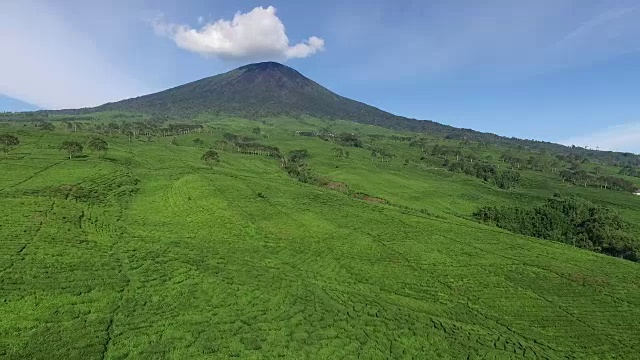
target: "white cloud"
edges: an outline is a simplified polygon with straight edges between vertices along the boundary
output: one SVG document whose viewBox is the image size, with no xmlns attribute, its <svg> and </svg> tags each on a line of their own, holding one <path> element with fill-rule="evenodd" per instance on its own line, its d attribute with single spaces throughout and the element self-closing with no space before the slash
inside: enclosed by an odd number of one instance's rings
<svg viewBox="0 0 640 360">
<path fill-rule="evenodd" d="M 0 58 L 0 93 L 47 109 L 84 107 L 96 105 L 137 95 L 146 90 L 143 86 L 122 73 L 103 57 L 100 50 L 92 40 L 70 26 L 55 8 L 34 0 L 0 0 L 0 35 L 2 46 L 2 54 Z"/>
<path fill-rule="evenodd" d="M 573 145 L 603 150 L 624 151 L 636 153 L 640 154 L 640 122 L 634 122 L 625 124 L 614 126 L 608 128 L 600 131 L 568 139 L 560 142 L 560 143 L 568 146 Z"/>
<path fill-rule="evenodd" d="M 216 57 L 226 60 L 285 60 L 295 58 L 305 58 L 324 50 L 324 40 L 314 36 L 293 46 L 289 46 L 289 40 L 286 34 L 284 23 L 277 17 L 275 8 L 271 6 L 267 8 L 258 7 L 247 13 L 236 13 L 232 20 L 219 20 L 213 23 L 207 23 L 197 30 L 186 25 L 178 25 L 164 22 L 163 18 L 154 22 L 154 28 L 157 34 L 169 37 L 181 48 L 198 53 L 204 56 Z"/>
</svg>

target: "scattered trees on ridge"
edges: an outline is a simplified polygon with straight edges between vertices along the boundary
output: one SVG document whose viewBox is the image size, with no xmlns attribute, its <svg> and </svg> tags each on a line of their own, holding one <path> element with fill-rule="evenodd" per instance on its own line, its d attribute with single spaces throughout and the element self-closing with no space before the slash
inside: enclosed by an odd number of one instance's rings
<svg viewBox="0 0 640 360">
<path fill-rule="evenodd" d="M 270 146 L 254 142 L 253 138 L 244 137 L 233 134 L 227 133 L 223 135 L 223 137 L 230 148 L 234 148 L 238 152 L 247 154 L 258 155 L 263 155 L 280 158 L 281 156 L 280 149 L 277 147 Z M 217 143 L 217 146 L 227 147 L 225 144 Z"/>
<path fill-rule="evenodd" d="M 459 148 L 450 147 L 439 144 L 434 144 L 430 151 L 422 156 L 420 160 L 429 160 L 429 155 L 437 159 L 430 159 L 437 164 L 443 166 L 449 171 L 475 177 L 492 184 L 502 189 L 509 189 L 518 185 L 521 181 L 521 177 L 520 173 L 512 169 L 500 170 L 496 166 L 485 161 L 480 160 L 477 155 L 469 151 L 464 151 Z"/>
<path fill-rule="evenodd" d="M 383 148 L 377 147 L 375 147 L 371 149 L 371 159 L 372 161 L 377 160 L 379 160 L 383 162 L 389 162 L 394 156 L 394 154 Z"/>
<path fill-rule="evenodd" d="M 629 192 L 634 192 L 638 190 L 637 186 L 631 182 L 624 179 L 611 176 L 602 175 L 600 176 L 595 176 L 578 167 L 574 167 L 574 170 L 568 169 L 562 170 L 559 175 L 563 182 L 570 182 L 575 185 L 580 185 L 586 187 L 597 187 L 602 189 L 606 189 Z"/>
<path fill-rule="evenodd" d="M 640 169 L 636 167 L 628 166 L 624 166 L 619 172 L 620 175 L 623 175 L 635 177 L 640 177 Z"/>
</svg>

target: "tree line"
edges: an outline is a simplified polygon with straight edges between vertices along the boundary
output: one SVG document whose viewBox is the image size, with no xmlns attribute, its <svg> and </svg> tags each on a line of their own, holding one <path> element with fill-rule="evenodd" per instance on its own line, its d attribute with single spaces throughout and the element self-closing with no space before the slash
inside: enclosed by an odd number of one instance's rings
<svg viewBox="0 0 640 360">
<path fill-rule="evenodd" d="M 262 155 L 279 158 L 283 156 L 279 148 L 255 142 L 254 138 L 228 133 L 223 134 L 223 141 L 216 142 L 215 146 L 223 150 L 232 149 L 240 153 L 256 155 Z"/>
<path fill-rule="evenodd" d="M 586 187 L 595 187 L 603 189 L 628 192 L 634 192 L 638 190 L 637 186 L 633 183 L 624 179 L 612 176 L 591 174 L 582 169 L 576 168 L 572 169 L 566 169 L 561 171 L 559 175 L 563 182 L 569 182 L 575 185 L 578 185 Z"/>
<path fill-rule="evenodd" d="M 637 167 L 628 166 L 624 166 L 619 172 L 620 175 L 622 175 L 634 177 L 640 177 L 640 169 Z"/>
<path fill-rule="evenodd" d="M 475 154 L 471 152 L 463 152 L 461 149 L 448 147 L 440 144 L 436 144 L 428 148 L 425 142 L 415 142 L 410 146 L 419 147 L 425 149 L 421 158 L 422 161 L 428 161 L 442 167 L 451 172 L 463 174 L 475 177 L 503 189 L 510 189 L 517 186 L 521 182 L 521 177 L 520 173 L 512 169 L 500 170 L 497 166 L 490 163 L 485 159 L 481 159 Z"/>
<path fill-rule="evenodd" d="M 462 161 L 453 161 L 445 160 L 445 165 L 448 171 L 459 173 L 463 173 L 470 176 L 473 176 L 486 182 L 494 185 L 502 189 L 509 189 L 515 187 L 520 183 L 521 179 L 520 173 L 514 170 L 498 170 L 496 166 L 491 164 L 478 162 L 473 163 L 469 163 Z"/>
<path fill-rule="evenodd" d="M 67 140 L 62 143 L 59 148 L 67 153 L 70 159 L 77 157 L 83 153 L 84 148 L 83 144 L 77 141 L 73 141 Z M 103 139 L 99 137 L 92 136 L 86 142 L 89 149 L 99 154 L 100 157 L 106 154 L 109 148 L 108 143 Z"/>
</svg>

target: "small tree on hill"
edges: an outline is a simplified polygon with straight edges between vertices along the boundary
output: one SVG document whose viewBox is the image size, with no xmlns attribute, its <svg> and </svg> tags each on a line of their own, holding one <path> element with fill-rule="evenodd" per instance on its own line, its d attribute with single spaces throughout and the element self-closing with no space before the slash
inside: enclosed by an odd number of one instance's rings
<svg viewBox="0 0 640 360">
<path fill-rule="evenodd" d="M 353 133 L 345 133 L 347 132 L 340 134 L 337 140 L 339 144 L 340 144 L 347 147 L 353 147 L 362 148 L 363 144 L 361 140 L 357 134 Z"/>
<path fill-rule="evenodd" d="M 224 151 L 225 150 L 228 148 L 231 148 L 231 144 L 224 140 L 219 140 L 215 142 L 213 147 L 216 149 Z"/>
<path fill-rule="evenodd" d="M 101 138 L 95 137 L 93 137 L 89 139 L 88 146 L 92 151 L 101 153 L 103 155 L 102 156 L 107 153 L 108 149 L 108 143 L 104 140 Z"/>
<path fill-rule="evenodd" d="M 348 150 L 338 147 L 336 147 L 332 149 L 332 151 L 333 155 L 339 158 L 348 158 L 349 156 L 350 155 Z"/>
<path fill-rule="evenodd" d="M 193 140 L 193 142 L 196 146 L 200 147 L 200 146 L 204 145 L 204 141 L 203 141 L 199 138 L 197 138 Z"/>
<path fill-rule="evenodd" d="M 208 150 L 202 155 L 201 159 L 206 165 L 211 166 L 219 162 L 219 157 L 218 153 L 214 150 Z"/>
<path fill-rule="evenodd" d="M 54 125 L 51 123 L 47 122 L 43 122 L 40 126 L 41 129 L 47 131 L 54 131 L 56 129 Z"/>
<path fill-rule="evenodd" d="M 75 156 L 82 153 L 83 149 L 83 147 L 79 142 L 75 141 L 64 141 L 59 149 L 67 151 L 69 155 L 69 159 L 72 159 L 74 155 Z"/>
<path fill-rule="evenodd" d="M 0 146 L 2 146 L 2 149 L 5 155 L 14 147 L 18 145 L 19 145 L 20 141 L 19 140 L 16 136 L 9 134 L 1 134 L 0 137 Z"/>
</svg>

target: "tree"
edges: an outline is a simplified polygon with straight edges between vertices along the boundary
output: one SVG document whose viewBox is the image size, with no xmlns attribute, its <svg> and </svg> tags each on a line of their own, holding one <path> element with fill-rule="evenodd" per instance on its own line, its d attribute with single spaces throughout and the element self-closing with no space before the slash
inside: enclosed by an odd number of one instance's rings
<svg viewBox="0 0 640 360">
<path fill-rule="evenodd" d="M 55 126 L 51 123 L 47 122 L 43 122 L 40 126 L 41 129 L 47 131 L 53 131 L 55 130 Z"/>
<path fill-rule="evenodd" d="M 201 159 L 203 162 L 209 166 L 213 166 L 215 164 L 219 162 L 219 157 L 218 153 L 214 150 L 208 150 L 202 155 Z"/>
<path fill-rule="evenodd" d="M 71 159 L 76 155 L 81 154 L 83 150 L 83 147 L 79 142 L 75 141 L 64 141 L 59 149 L 67 151 L 69 155 L 69 159 Z"/>
<path fill-rule="evenodd" d="M 512 170 L 508 170 L 497 173 L 494 180 L 497 186 L 502 189 L 509 189 L 516 186 L 520 182 L 521 178 L 520 174 L 516 171 Z"/>
<path fill-rule="evenodd" d="M 592 171 L 593 174 L 597 175 L 601 175 L 603 172 L 603 168 L 599 166 L 596 166 Z"/>
<path fill-rule="evenodd" d="M 261 130 L 260 127 L 256 127 L 252 129 L 252 133 L 255 134 L 261 134 Z"/>
<path fill-rule="evenodd" d="M 353 147 L 362 148 L 363 144 L 358 135 L 354 133 L 345 133 L 347 132 L 340 134 L 337 140 L 338 143 L 344 146 L 349 147 Z"/>
<path fill-rule="evenodd" d="M 106 141 L 101 138 L 97 137 L 93 137 L 89 139 L 88 145 L 89 149 L 95 152 L 100 152 L 103 156 L 108 150 L 108 145 Z"/>
<path fill-rule="evenodd" d="M 199 138 L 197 138 L 193 140 L 193 142 L 196 146 L 200 147 L 200 146 L 204 145 L 204 141 L 203 141 Z"/>
<path fill-rule="evenodd" d="M 282 167 L 289 175 L 301 182 L 319 185 L 323 184 L 323 179 L 315 175 L 310 169 L 308 165 L 307 160 L 310 156 L 309 152 L 305 149 L 295 150 L 289 152 L 287 156 L 282 156 Z"/>
<path fill-rule="evenodd" d="M 290 151 L 287 158 L 289 162 L 301 163 L 305 161 L 310 157 L 309 151 L 305 149 L 302 149 L 298 150 L 294 150 Z"/>
<path fill-rule="evenodd" d="M 232 148 L 231 144 L 224 140 L 219 140 L 215 142 L 214 143 L 213 147 L 216 149 L 224 151 L 224 150 L 228 148 Z"/>
<path fill-rule="evenodd" d="M 20 143 L 19 139 L 15 136 L 10 134 L 1 134 L 0 137 L 0 143 L 2 147 L 3 152 L 4 152 L 6 156 L 7 154 L 12 148 L 16 146 Z"/>
<path fill-rule="evenodd" d="M 134 136 L 134 132 L 130 130 L 125 130 L 125 128 L 123 128 L 124 133 L 128 138 L 129 142 L 132 142 Z"/>
<path fill-rule="evenodd" d="M 107 125 L 107 128 L 110 134 L 115 133 L 113 132 L 117 132 L 120 130 L 120 126 L 115 122 L 112 122 Z"/>
</svg>

